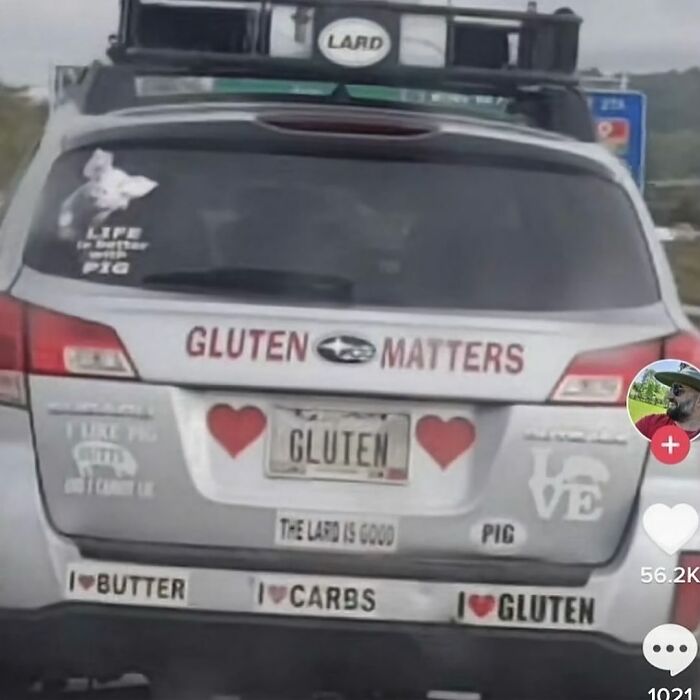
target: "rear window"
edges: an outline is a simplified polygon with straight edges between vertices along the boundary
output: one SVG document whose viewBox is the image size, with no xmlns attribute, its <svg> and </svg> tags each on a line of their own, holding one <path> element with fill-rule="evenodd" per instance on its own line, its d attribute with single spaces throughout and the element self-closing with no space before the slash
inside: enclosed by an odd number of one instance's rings
<svg viewBox="0 0 700 700">
<path fill-rule="evenodd" d="M 108 284 L 226 296 L 259 303 L 295 303 L 447 309 L 549 311 L 641 306 L 659 300 L 656 279 L 636 213 L 622 189 L 603 178 L 583 172 L 495 162 L 428 162 L 162 149 L 125 148 L 116 150 L 85 149 L 64 155 L 53 167 L 27 246 L 25 264 L 47 274 Z"/>
</svg>

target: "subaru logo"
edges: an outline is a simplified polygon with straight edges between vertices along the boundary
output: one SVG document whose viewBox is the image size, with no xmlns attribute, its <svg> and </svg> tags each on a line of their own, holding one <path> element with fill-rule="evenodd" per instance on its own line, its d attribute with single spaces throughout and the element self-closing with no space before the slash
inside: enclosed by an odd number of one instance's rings
<svg viewBox="0 0 700 700">
<path fill-rule="evenodd" d="M 371 361 L 376 356 L 376 348 L 372 343 L 366 340 L 355 336 L 345 335 L 334 335 L 321 340 L 316 347 L 316 351 L 320 357 L 327 361 L 342 364 L 363 364 Z"/>
</svg>

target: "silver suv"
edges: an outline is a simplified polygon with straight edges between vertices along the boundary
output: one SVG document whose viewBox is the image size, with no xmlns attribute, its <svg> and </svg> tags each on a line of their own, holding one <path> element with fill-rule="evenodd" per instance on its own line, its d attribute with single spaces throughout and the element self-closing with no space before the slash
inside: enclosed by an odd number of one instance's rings
<svg viewBox="0 0 700 700">
<path fill-rule="evenodd" d="M 700 504 L 700 457 L 695 447 L 685 464 L 672 469 L 655 461 L 624 408 L 628 385 L 643 366 L 665 357 L 700 362 L 700 339 L 683 315 L 667 262 L 642 199 L 625 168 L 593 142 L 590 118 L 568 67 L 527 63 L 526 36 L 533 56 L 560 57 L 579 28 L 573 16 L 461 11 L 461 45 L 456 39 L 456 10 L 413 7 L 412 22 L 444 22 L 455 46 L 462 45 L 464 70 L 391 68 L 410 21 L 389 5 L 343 6 L 329 19 L 320 5 L 300 25 L 316 48 L 311 60 L 273 57 L 286 35 L 246 61 L 218 46 L 219 13 L 244 13 L 240 3 L 180 5 L 132 0 L 125 10 L 110 64 L 92 66 L 70 99 L 53 113 L 42 142 L 10 202 L 0 233 L 0 656 L 5 678 L 110 677 L 137 670 L 155 679 L 205 677 L 212 689 L 384 691 L 414 695 L 434 688 L 475 691 L 489 697 L 641 698 L 670 680 L 642 658 L 642 640 L 655 626 L 675 621 L 700 634 L 700 586 L 687 576 L 667 585 L 642 583 L 644 570 L 700 567 L 700 535 L 677 557 L 666 556 L 643 532 L 640 513 L 657 502 Z M 504 29 L 484 29 L 484 16 L 521 27 L 520 71 L 491 65 Z M 271 32 L 296 9 L 278 2 L 267 17 L 255 3 L 249 13 Z M 213 46 L 176 44 L 199 27 Z M 672 682 L 685 689 L 698 677 L 696 664 Z M 416 99 L 434 78 L 439 93 Z M 300 83 L 316 75 L 333 85 Z"/>
</svg>

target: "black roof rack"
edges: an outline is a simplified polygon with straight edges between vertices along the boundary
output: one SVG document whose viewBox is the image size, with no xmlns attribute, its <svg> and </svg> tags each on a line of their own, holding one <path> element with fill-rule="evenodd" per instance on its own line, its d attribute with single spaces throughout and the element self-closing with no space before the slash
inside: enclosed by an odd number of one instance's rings
<svg viewBox="0 0 700 700">
<path fill-rule="evenodd" d="M 97 70 L 88 81 L 90 87 L 85 106 L 87 111 L 107 111 L 130 104 L 128 85 L 137 76 L 215 76 L 303 81 L 327 81 L 342 85 L 376 85 L 470 94 L 474 93 L 515 96 L 537 113 L 535 124 L 585 140 L 594 140 L 595 133 L 586 100 L 579 89 L 577 66 L 581 18 L 567 8 L 546 15 L 530 9 L 522 12 L 455 7 L 450 0 L 443 5 L 387 0 L 121 0 L 121 24 L 107 52 L 114 65 Z M 121 82 L 124 89 L 115 91 L 115 82 Z"/>
</svg>

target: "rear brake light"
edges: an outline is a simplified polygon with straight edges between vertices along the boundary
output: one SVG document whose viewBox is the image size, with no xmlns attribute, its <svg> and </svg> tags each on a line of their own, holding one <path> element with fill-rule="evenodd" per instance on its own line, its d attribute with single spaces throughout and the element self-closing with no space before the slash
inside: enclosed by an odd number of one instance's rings
<svg viewBox="0 0 700 700">
<path fill-rule="evenodd" d="M 264 125 L 288 131 L 309 132 L 316 132 L 330 134 L 360 135 L 385 137 L 406 138 L 425 136 L 431 133 L 431 129 L 426 127 L 389 122 L 361 120 L 315 119 L 309 117 L 301 118 L 286 117 L 282 118 L 269 117 L 260 120 Z"/>
<path fill-rule="evenodd" d="M 58 375 L 95 376 L 117 378 L 133 378 L 137 376 L 132 363 L 116 332 L 110 327 L 97 323 L 37 308 L 30 307 L 27 314 L 28 328 L 28 371 L 33 374 Z"/>
<path fill-rule="evenodd" d="M 673 622 L 695 632 L 700 629 L 700 584 L 696 583 L 700 575 L 700 553 L 682 554 L 678 566 L 686 571 L 685 582 L 675 585 L 675 597 L 673 609 Z"/>
<path fill-rule="evenodd" d="M 700 334 L 691 332 L 684 332 L 671 337 L 667 339 L 664 344 L 664 357 L 668 359 L 677 359 L 688 363 L 696 367 L 700 367 Z"/>
<path fill-rule="evenodd" d="M 625 405 L 628 389 L 639 372 L 646 366 L 663 358 L 664 347 L 661 340 L 654 341 L 586 353 L 575 358 L 558 384 L 550 399 L 555 402 L 618 405 Z"/>
<path fill-rule="evenodd" d="M 22 304 L 13 299 L 0 296 L 0 403 L 7 403 L 15 405 L 21 405 L 25 403 L 26 394 L 25 389 L 24 366 L 24 327 L 23 320 L 24 310 Z"/>
</svg>

